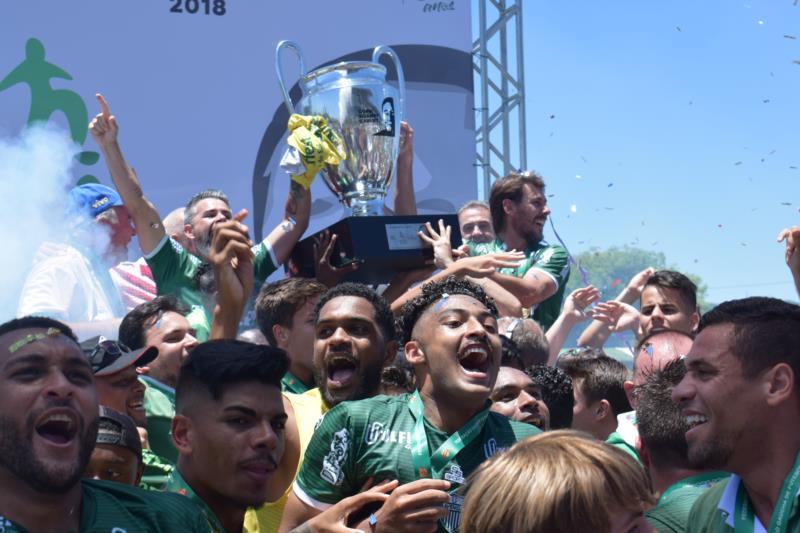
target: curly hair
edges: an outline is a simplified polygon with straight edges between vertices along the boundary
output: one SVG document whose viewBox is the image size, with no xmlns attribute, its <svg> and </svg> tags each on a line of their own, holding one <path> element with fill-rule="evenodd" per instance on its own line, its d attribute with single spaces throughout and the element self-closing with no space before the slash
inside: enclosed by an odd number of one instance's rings
<svg viewBox="0 0 800 533">
<path fill-rule="evenodd" d="M 528 368 L 524 371 L 531 379 L 535 385 L 541 387 L 542 400 L 550 411 L 550 429 L 565 429 L 571 427 L 573 414 L 574 400 L 572 379 L 564 371 L 557 367 L 553 367 L 542 364 L 537 364 Z"/>
<path fill-rule="evenodd" d="M 493 299 L 487 295 L 481 287 L 474 283 L 454 276 L 449 276 L 446 280 L 431 282 L 423 285 L 421 294 L 404 304 L 398 322 L 398 326 L 402 344 L 409 342 L 412 336 L 412 331 L 417 321 L 426 309 L 445 295 L 465 295 L 473 298 L 481 303 L 497 318 L 498 312 Z"/>
<path fill-rule="evenodd" d="M 342 282 L 330 289 L 321 296 L 314 310 L 314 321 L 318 323 L 320 311 L 324 305 L 334 298 L 345 296 L 350 296 L 363 298 L 372 304 L 374 311 L 374 317 L 384 336 L 386 342 L 394 341 L 397 337 L 397 331 L 395 326 L 394 317 L 388 304 L 385 299 L 369 286 L 364 284 L 348 282 Z"/>
</svg>

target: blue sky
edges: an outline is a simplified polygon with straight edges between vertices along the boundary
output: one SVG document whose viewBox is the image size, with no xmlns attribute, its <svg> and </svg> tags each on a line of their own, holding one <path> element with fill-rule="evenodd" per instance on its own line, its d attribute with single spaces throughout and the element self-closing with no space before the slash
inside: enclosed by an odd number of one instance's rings
<svg viewBox="0 0 800 533">
<path fill-rule="evenodd" d="M 784 248 L 774 241 L 780 228 L 800 223 L 800 104 L 800 65 L 792 62 L 800 59 L 800 6 L 793 0 L 720 0 L 653 2 L 627 0 L 608 2 L 525 1 L 524 15 L 528 166 L 546 177 L 555 226 L 572 252 L 629 244 L 665 253 L 667 261 L 681 270 L 700 275 L 709 287 L 707 298 L 714 302 L 751 295 L 766 295 L 798 300 L 783 258 Z"/>
</svg>

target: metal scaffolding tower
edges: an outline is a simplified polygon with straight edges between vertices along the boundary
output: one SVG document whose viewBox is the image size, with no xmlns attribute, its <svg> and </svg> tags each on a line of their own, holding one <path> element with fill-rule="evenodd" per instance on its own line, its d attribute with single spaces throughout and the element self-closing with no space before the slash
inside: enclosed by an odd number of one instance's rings
<svg viewBox="0 0 800 533">
<path fill-rule="evenodd" d="M 477 162 L 480 195 L 487 199 L 492 184 L 497 178 L 514 171 L 526 168 L 526 142 L 522 19 L 522 0 L 477 0 L 479 7 L 478 36 L 473 45 L 473 65 L 475 81 L 475 95 Z"/>
</svg>

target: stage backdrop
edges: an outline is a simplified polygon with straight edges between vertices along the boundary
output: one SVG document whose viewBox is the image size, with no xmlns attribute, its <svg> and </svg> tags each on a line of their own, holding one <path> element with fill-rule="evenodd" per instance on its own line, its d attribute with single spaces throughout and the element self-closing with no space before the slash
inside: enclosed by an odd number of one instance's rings
<svg viewBox="0 0 800 533">
<path fill-rule="evenodd" d="M 229 194 L 234 210 L 245 206 L 252 212 L 248 222 L 261 239 L 281 218 L 289 177 L 276 166 L 285 146 L 286 114 L 273 66 L 274 48 L 281 39 L 295 40 L 304 49 L 307 69 L 343 60 L 369 60 L 374 45 L 386 44 L 397 50 L 404 68 L 407 85 L 406 118 L 415 130 L 414 180 L 420 213 L 453 212 L 462 202 L 476 197 L 470 10 L 469 0 L 438 1 L 414 0 L 316 0 L 303 2 L 264 0 L 11 0 L 0 22 L 0 136 L 16 136 L 31 120 L 50 120 L 69 130 L 81 150 L 73 181 L 91 175 L 110 185 L 110 177 L 85 126 L 98 109 L 93 94 L 103 92 L 120 124 L 120 143 L 130 164 L 136 169 L 145 191 L 163 216 L 203 188 L 221 188 Z M 312 187 L 314 201 L 311 232 L 341 219 L 345 212 L 319 178 Z M 283 52 L 284 73 L 296 99 L 299 68 L 292 51 Z M 393 67 L 384 59 L 392 83 L 396 80 Z"/>
</svg>

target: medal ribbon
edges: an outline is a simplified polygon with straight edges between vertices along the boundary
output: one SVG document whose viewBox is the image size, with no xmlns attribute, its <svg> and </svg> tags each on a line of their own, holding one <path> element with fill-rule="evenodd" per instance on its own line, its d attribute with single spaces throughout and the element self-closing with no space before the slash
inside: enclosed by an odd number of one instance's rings
<svg viewBox="0 0 800 533">
<path fill-rule="evenodd" d="M 788 523 L 794 502 L 800 489 L 800 453 L 798 453 L 794 465 L 785 479 L 779 494 L 777 502 L 772 514 L 767 533 L 782 533 L 788 531 Z M 746 490 L 742 481 L 740 481 L 736 497 L 734 524 L 735 532 L 752 532 L 755 528 L 755 518 L 754 511 L 749 501 Z"/>
<path fill-rule="evenodd" d="M 412 437 L 411 451 L 413 464 L 417 478 L 439 478 L 444 468 L 460 451 L 471 443 L 482 431 L 489 412 L 488 408 L 482 410 L 452 435 L 431 455 L 424 427 L 424 406 L 418 391 L 415 391 L 409 400 L 408 406 L 415 419 L 415 425 Z"/>
</svg>

